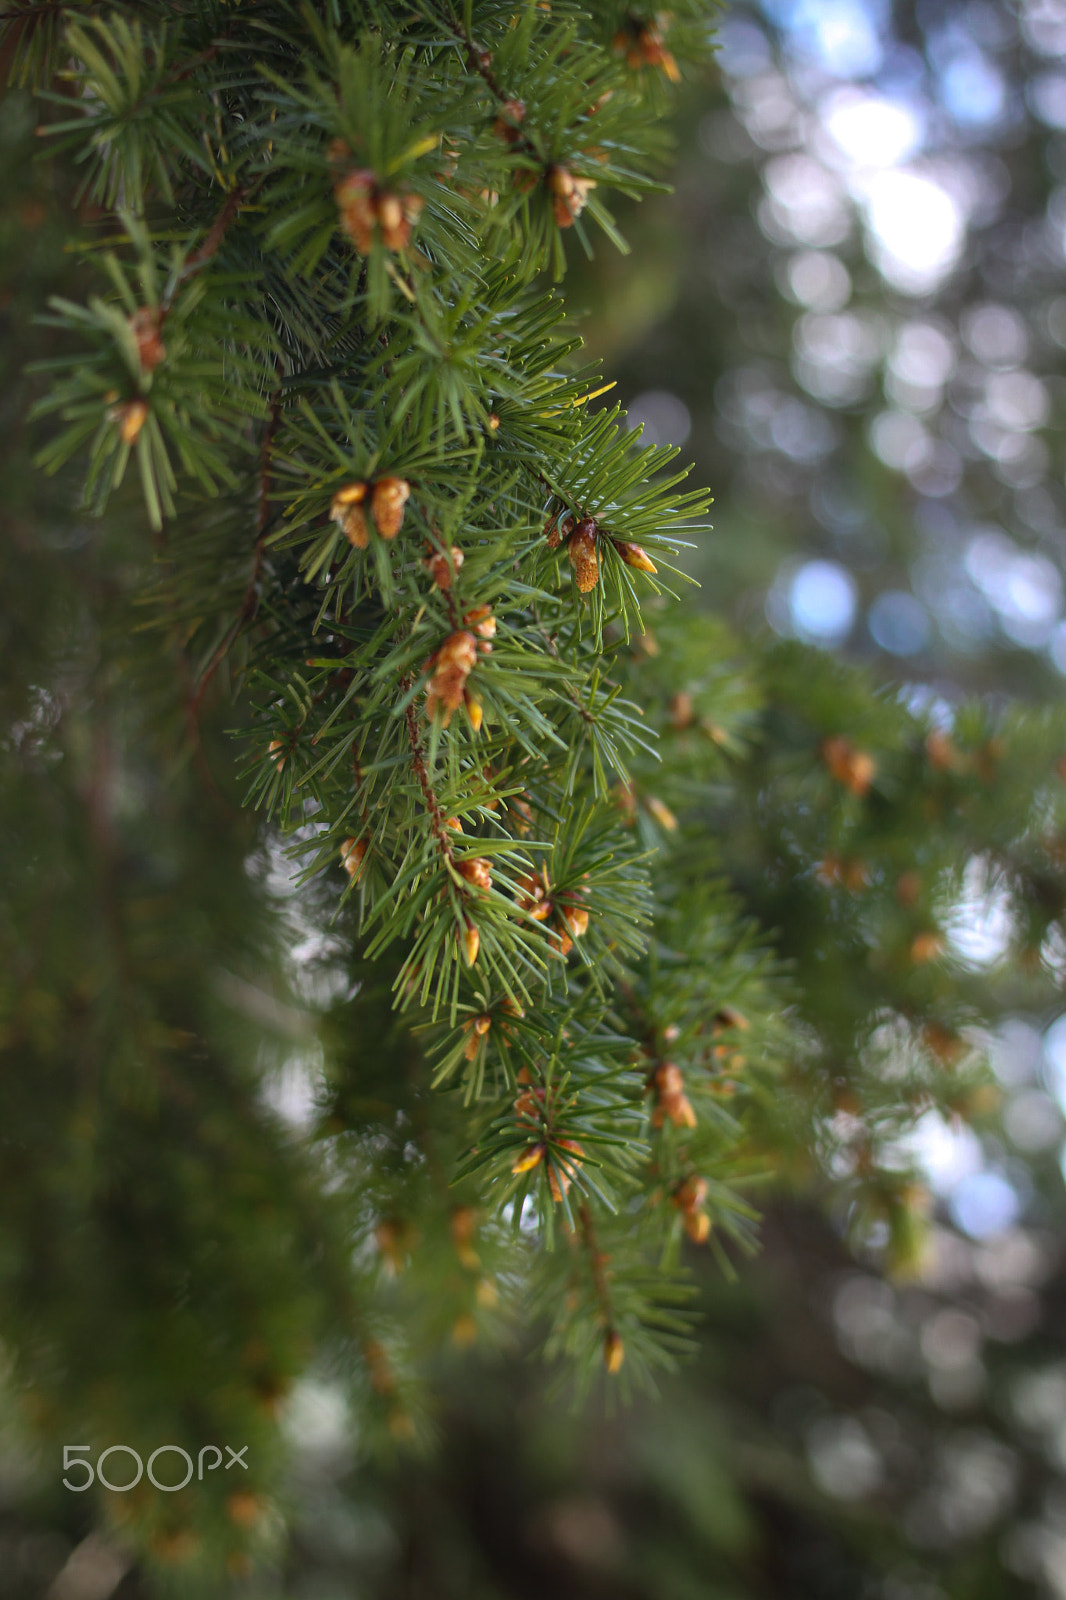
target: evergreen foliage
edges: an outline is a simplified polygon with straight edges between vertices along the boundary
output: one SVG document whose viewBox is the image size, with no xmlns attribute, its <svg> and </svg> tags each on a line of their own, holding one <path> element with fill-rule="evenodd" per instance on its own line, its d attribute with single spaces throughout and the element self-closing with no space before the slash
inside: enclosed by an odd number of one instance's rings
<svg viewBox="0 0 1066 1600">
<path fill-rule="evenodd" d="M 0 1195 L 8 1342 L 41 1436 L 153 1446 L 254 1440 L 251 1485 L 207 1484 L 196 1503 L 136 1494 L 106 1507 L 160 1564 L 203 1576 L 278 1539 L 264 1496 L 277 1477 L 273 1416 L 293 1377 L 316 1361 L 346 1375 L 369 1436 L 395 1442 L 431 1436 L 433 1376 L 453 1346 L 534 1324 L 577 1388 L 646 1386 L 687 1347 L 692 1320 L 685 1240 L 728 1254 L 755 1241 L 751 1182 L 770 1173 L 842 1175 L 856 1230 L 886 1223 L 900 1267 L 916 1258 L 924 1201 L 898 1153 L 898 1133 L 929 1104 L 979 1115 L 982 1071 L 968 1031 L 985 1002 L 947 949 L 944 925 L 962 861 L 979 856 L 1021 909 L 1021 953 L 1040 952 L 1064 906 L 1062 727 L 968 712 L 950 732 L 854 673 L 792 649 L 758 652 L 674 600 L 689 542 L 708 538 L 706 493 L 684 489 L 673 448 L 640 445 L 579 350 L 557 289 L 570 238 L 620 242 L 607 197 L 646 195 L 662 178 L 668 86 L 709 49 L 710 8 L 693 0 L 664 20 L 616 4 L 201 3 L 3 7 L 13 77 L 45 105 L 44 142 L 80 180 L 79 284 L 52 297 L 36 413 L 46 470 L 85 470 L 84 508 L 103 519 L 85 556 L 37 551 L 19 580 L 48 619 L 12 693 L 8 833 L 21 841 L 5 891 L 4 1122 L 21 1154 Z M 306 1139 L 288 1136 L 257 1095 L 288 1029 L 309 1049 L 307 1011 L 279 1003 L 286 949 L 306 943 L 307 1009 L 322 1011 L 320 1090 Z M 907 1074 L 881 1071 L 884 1041 L 904 1035 Z M 231 815 L 236 759 L 248 811 Z"/>
</svg>

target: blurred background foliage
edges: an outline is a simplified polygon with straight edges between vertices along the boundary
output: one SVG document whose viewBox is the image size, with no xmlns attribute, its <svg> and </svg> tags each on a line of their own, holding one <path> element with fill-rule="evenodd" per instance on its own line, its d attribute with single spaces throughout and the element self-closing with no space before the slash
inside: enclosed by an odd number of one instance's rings
<svg viewBox="0 0 1066 1600">
<path fill-rule="evenodd" d="M 695 558 L 703 605 L 762 642 L 765 684 L 779 715 L 847 720 L 831 654 L 858 661 L 944 730 L 964 692 L 979 692 L 986 709 L 965 747 L 994 762 L 994 715 L 1010 696 L 1032 703 L 1031 752 L 1017 755 L 1019 784 L 1053 737 L 1039 717 L 1066 675 L 1063 349 L 1066 345 L 1066 7 L 1059 1 L 766 0 L 724 12 L 716 66 L 685 95 L 675 189 L 623 218 L 633 254 L 575 263 L 569 295 L 587 307 L 581 329 L 648 441 L 682 445 L 716 495 L 715 533 Z M 618 1416 L 568 1409 L 512 1337 L 502 1354 L 441 1357 L 431 1449 L 370 1448 L 339 1373 L 300 1378 L 284 1403 L 285 1523 L 269 1532 L 270 1559 L 240 1591 L 313 1600 L 520 1600 L 547 1592 L 590 1600 L 969 1600 L 1066 1595 L 1066 1204 L 1060 1160 L 1066 1092 L 1066 1022 L 1057 1005 L 1066 953 L 1019 918 L 1002 880 L 977 856 L 959 860 L 955 897 L 940 909 L 959 992 L 1000 1008 L 995 1034 L 969 1038 L 963 1003 L 936 1042 L 949 1072 L 961 1043 L 988 1046 L 993 1078 L 983 1087 L 960 1078 L 977 1131 L 929 1111 L 900 1151 L 900 1173 L 918 1163 L 924 1192 L 855 1226 L 852 1086 L 843 1072 L 823 1109 L 824 1147 L 762 1194 L 761 1253 L 730 1280 L 700 1256 L 704 1318 L 698 1356 L 661 1395 Z M 42 1085 L 31 1051 L 2 1092 L 41 1100 L 37 1146 L 5 1150 L 4 1235 L 32 1242 L 1 1265 L 22 1306 L 40 1305 L 73 1268 L 34 1256 L 32 1219 L 93 1194 L 94 1173 L 71 1174 L 78 1119 L 93 1115 L 92 1075 L 103 1068 L 85 1015 L 123 938 L 94 921 L 108 903 L 136 922 L 137 992 L 157 997 L 137 1036 L 159 1065 L 151 1104 L 111 1096 L 120 1117 L 151 1124 L 155 1159 L 202 1194 L 190 1164 L 207 1166 L 218 1216 L 235 1220 L 200 1273 L 211 1294 L 253 1295 L 259 1272 L 289 1275 L 295 1325 L 339 1290 L 317 1211 L 304 1238 L 277 1240 L 261 1194 L 264 1149 L 247 1151 L 247 1171 L 211 1166 L 211 1109 L 260 1100 L 296 1131 L 308 1120 L 306 1061 L 318 1050 L 308 1012 L 338 996 L 326 957 L 270 858 L 242 867 L 255 836 L 226 793 L 225 710 L 206 709 L 200 740 L 184 765 L 153 745 L 153 708 L 115 692 L 135 652 L 140 683 L 152 681 L 153 648 L 130 628 L 121 515 L 90 536 L 67 494 L 29 469 L 26 361 L 50 353 L 48 330 L 33 325 L 46 293 L 77 282 L 65 245 L 73 186 L 60 167 L 34 164 L 31 104 L 13 94 L 0 107 L 0 275 L 4 585 L 26 599 L 3 617 L 5 748 L 21 774 L 7 837 L 32 819 L 55 889 L 10 858 L 4 876 L 54 924 L 52 1002 L 35 1021 L 48 1060 L 69 1063 L 69 1078 Z M 748 814 L 717 818 L 720 857 L 798 975 L 826 1033 L 848 1040 L 868 1000 L 862 901 L 826 842 L 804 835 L 804 787 L 774 786 L 753 757 Z M 89 1510 L 29 1445 L 13 1374 L 0 1420 L 0 1592 L 22 1600 L 131 1600 L 155 1588 L 94 1530 Z M 193 1304 L 165 1376 L 195 1393 L 213 1362 L 235 1425 L 271 1450 L 269 1421 L 305 1354 L 284 1326 L 268 1350 L 202 1351 Z M 144 1213 L 123 1223 L 143 1244 L 144 1282 L 115 1281 L 101 1240 L 79 1267 L 131 1308 L 128 1349 L 107 1356 L 152 1381 L 133 1313 L 152 1302 L 152 1240 L 181 1219 L 153 1213 L 148 1183 Z M 167 1039 L 184 1028 L 225 1034 L 230 1049 L 177 1093 L 166 1072 Z M 38 731 L 61 720 L 67 761 L 24 786 Z M 968 792 L 949 741 L 941 746 L 945 827 Z M 301 1146 L 270 1175 L 299 1213 Z M 161 1522 L 154 1534 L 161 1572 L 181 1551 L 182 1527 Z M 923 816 L 898 813 L 894 847 L 922 846 Z M 168 717 L 183 698 L 160 661 L 153 692 Z M 69 1345 L 92 1356 L 100 1330 L 75 1324 Z M 885 1036 L 874 1072 L 898 1070 L 898 1040 Z M 255 1515 L 255 1506 L 219 1505 L 220 1527 Z M 130 1440 L 147 1408 L 145 1394 L 130 1389 Z M 898 1236 L 924 1210 L 925 1247 Z M 822 881 L 794 868 L 821 853 Z M 26 1103 L 10 1104 L 8 1122 L 27 1127 Z"/>
</svg>

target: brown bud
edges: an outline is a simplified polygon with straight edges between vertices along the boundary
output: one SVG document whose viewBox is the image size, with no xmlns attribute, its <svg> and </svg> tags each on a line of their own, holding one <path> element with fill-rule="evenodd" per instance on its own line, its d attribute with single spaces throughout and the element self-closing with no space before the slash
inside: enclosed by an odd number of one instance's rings
<svg viewBox="0 0 1066 1600">
<path fill-rule="evenodd" d="M 599 581 L 599 565 L 597 551 L 597 526 L 592 518 L 584 518 L 579 522 L 569 538 L 567 545 L 567 552 L 574 569 L 578 590 L 583 593 L 590 592 Z"/>
<path fill-rule="evenodd" d="M 487 640 L 495 637 L 497 630 L 497 622 L 490 606 L 484 604 L 473 607 L 466 612 L 463 619 L 466 626 L 474 631 L 482 638 Z"/>
<path fill-rule="evenodd" d="M 475 858 L 466 859 L 456 863 L 456 869 L 461 877 L 476 888 L 487 891 L 491 888 L 491 877 L 490 862 L 485 858 Z"/>
<path fill-rule="evenodd" d="M 947 734 L 941 730 L 932 730 L 925 740 L 925 749 L 931 765 L 936 769 L 942 771 L 958 771 L 966 764 L 962 753 Z"/>
<path fill-rule="evenodd" d="M 559 1139 L 555 1141 L 557 1147 L 571 1153 L 573 1158 L 555 1156 L 548 1164 L 549 1189 L 554 1203 L 559 1203 L 568 1191 L 574 1174 L 580 1164 L 580 1158 L 584 1156 L 584 1149 L 578 1142 L 567 1139 Z"/>
<path fill-rule="evenodd" d="M 609 1329 L 604 1338 L 604 1362 L 608 1373 L 613 1376 L 619 1372 L 624 1362 L 625 1352 L 623 1341 L 614 1329 Z"/>
<path fill-rule="evenodd" d="M 520 136 L 520 124 L 525 120 L 526 108 L 522 100 L 510 99 L 501 103 L 493 128 L 494 135 L 503 139 L 509 144 L 515 143 Z"/>
<path fill-rule="evenodd" d="M 467 965 L 472 967 L 476 963 L 479 951 L 480 940 L 478 928 L 469 924 L 462 929 L 461 938 L 462 951 Z"/>
<path fill-rule="evenodd" d="M 121 440 L 128 445 L 132 445 L 138 437 L 149 415 L 149 406 L 145 400 L 137 399 L 115 407 L 109 413 L 110 419 L 118 424 Z"/>
<path fill-rule="evenodd" d="M 373 246 L 377 222 L 377 211 L 374 196 L 374 173 L 365 170 L 348 172 L 334 184 L 334 196 L 338 207 L 340 226 L 362 255 L 369 254 Z"/>
<path fill-rule="evenodd" d="M 550 549 L 554 550 L 558 548 L 561 542 L 568 539 L 576 525 L 575 518 L 568 513 L 564 516 L 554 516 L 550 518 L 545 528 L 545 538 Z"/>
<path fill-rule="evenodd" d="M 669 832 L 676 831 L 678 825 L 676 817 L 668 807 L 658 797 L 650 796 L 645 802 L 648 811 L 662 828 Z"/>
<path fill-rule="evenodd" d="M 925 930 L 915 935 L 911 942 L 909 952 L 911 961 L 918 965 L 935 960 L 943 953 L 944 945 L 943 936 L 936 930 Z"/>
<path fill-rule="evenodd" d="M 681 1211 L 686 1212 L 698 1210 L 705 1204 L 708 1193 L 708 1185 L 705 1179 L 692 1173 L 680 1186 L 674 1196 L 674 1202 Z"/>
<path fill-rule="evenodd" d="M 369 528 L 363 508 L 369 487 L 364 481 L 346 484 L 334 494 L 330 507 L 330 517 L 343 531 L 350 544 L 355 548 L 364 549 L 369 545 Z"/>
<path fill-rule="evenodd" d="M 834 736 L 823 741 L 820 752 L 823 760 L 832 777 L 858 797 L 863 797 L 868 791 L 876 771 L 876 762 L 869 754 L 854 747 L 850 740 L 841 736 Z"/>
<path fill-rule="evenodd" d="M 358 877 L 368 848 L 367 839 L 346 838 L 341 846 L 340 851 L 341 862 L 349 876 L 353 881 Z"/>
<path fill-rule="evenodd" d="M 710 1218 L 705 1211 L 692 1211 L 685 1214 L 683 1224 L 686 1233 L 693 1242 L 701 1244 L 707 1242 L 711 1229 Z"/>
<path fill-rule="evenodd" d="M 516 1155 L 511 1168 L 512 1174 L 518 1175 L 533 1169 L 543 1160 L 546 1148 L 543 1143 L 536 1143 L 528 1146 Z"/>
<path fill-rule="evenodd" d="M 402 478 L 391 476 L 376 481 L 372 487 L 370 505 L 371 513 L 377 529 L 385 539 L 392 540 L 399 532 L 403 522 L 405 505 L 410 496 L 410 485 Z"/>
<path fill-rule="evenodd" d="M 464 703 L 467 679 L 477 660 L 477 640 L 473 634 L 464 630 L 452 634 L 442 644 L 433 659 L 434 674 L 427 688 L 427 714 L 433 717 L 439 707 L 443 707 L 445 724 L 450 719 L 450 715 Z"/>
<path fill-rule="evenodd" d="M 589 911 L 585 907 L 573 905 L 563 905 L 559 907 L 559 912 L 566 924 L 572 937 L 576 939 L 584 936 L 587 931 L 589 920 Z"/>
<path fill-rule="evenodd" d="M 464 693 L 464 705 L 474 733 L 479 733 L 483 722 L 483 706 L 481 701 L 467 689 Z"/>
<path fill-rule="evenodd" d="M 636 543 L 613 540 L 614 547 L 625 564 L 635 569 L 651 574 L 655 574 L 657 569 L 642 547 Z"/>
<path fill-rule="evenodd" d="M 225 1503 L 227 1516 L 237 1526 L 248 1528 L 254 1526 L 261 1516 L 264 1509 L 263 1501 L 258 1495 L 245 1491 L 235 1491 L 228 1496 Z"/>
<path fill-rule="evenodd" d="M 136 343 L 139 363 L 143 371 L 147 374 L 155 370 L 166 357 L 166 349 L 160 337 L 161 312 L 158 308 L 145 307 L 138 310 L 130 320 L 130 328 Z"/>
<path fill-rule="evenodd" d="M 452 544 L 448 553 L 436 552 L 426 558 L 425 567 L 435 585 L 442 590 L 446 591 L 450 589 L 454 578 L 464 563 L 465 558 L 461 548 Z"/>
<path fill-rule="evenodd" d="M 680 691 L 673 696 L 669 703 L 669 713 L 672 726 L 679 731 L 689 727 L 694 720 L 694 703 L 691 695 L 684 691 Z"/>
</svg>

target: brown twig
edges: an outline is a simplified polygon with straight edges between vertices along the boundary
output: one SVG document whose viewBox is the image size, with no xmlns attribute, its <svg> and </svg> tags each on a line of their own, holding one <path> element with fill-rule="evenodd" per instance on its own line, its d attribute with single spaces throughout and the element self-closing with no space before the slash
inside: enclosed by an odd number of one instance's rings
<svg viewBox="0 0 1066 1600">
<path fill-rule="evenodd" d="M 431 783 L 426 765 L 425 754 L 412 701 L 407 707 L 405 717 L 412 754 L 412 764 L 420 785 L 435 837 L 447 866 L 454 871 L 455 863 L 442 808 Z M 409 688 L 409 680 L 403 680 L 403 688 Z"/>
</svg>

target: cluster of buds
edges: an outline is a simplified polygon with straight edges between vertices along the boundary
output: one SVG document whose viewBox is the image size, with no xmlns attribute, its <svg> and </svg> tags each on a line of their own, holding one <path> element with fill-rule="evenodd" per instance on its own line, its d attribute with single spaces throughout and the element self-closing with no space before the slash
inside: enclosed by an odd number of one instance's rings
<svg viewBox="0 0 1066 1600">
<path fill-rule="evenodd" d="M 695 1128 L 697 1121 L 696 1114 L 686 1094 L 683 1076 L 679 1068 L 673 1062 L 663 1062 L 653 1073 L 649 1085 L 655 1096 L 655 1104 L 652 1114 L 652 1125 L 659 1129 L 668 1118 L 677 1127 Z"/>
<path fill-rule="evenodd" d="M 661 70 L 671 83 L 679 83 L 681 77 L 675 58 L 664 46 L 663 34 L 670 21 L 668 13 L 661 13 L 654 21 L 629 17 L 623 27 L 615 35 L 612 42 L 615 52 L 624 56 L 628 67 L 635 72 L 649 67 Z"/>
<path fill-rule="evenodd" d="M 860 798 L 866 796 L 876 772 L 876 762 L 870 754 L 855 747 L 850 740 L 842 736 L 834 736 L 824 740 L 820 748 L 820 755 L 831 776 L 852 793 Z"/>
<path fill-rule="evenodd" d="M 681 1214 L 686 1235 L 695 1243 L 704 1243 L 710 1235 L 711 1219 L 704 1208 L 708 1192 L 707 1181 L 693 1173 L 681 1183 L 672 1196 L 673 1203 Z"/>
<path fill-rule="evenodd" d="M 160 308 L 142 307 L 130 319 L 129 326 L 135 342 L 139 364 L 144 374 L 151 374 L 166 357 L 166 349 L 160 334 L 162 315 Z"/>
<path fill-rule="evenodd" d="M 579 901 L 573 892 L 564 898 L 556 896 L 552 891 L 546 867 L 542 867 L 535 872 L 520 879 L 518 885 L 522 896 L 518 903 L 521 910 L 528 912 L 533 919 L 540 922 L 554 921 L 556 938 L 560 954 L 565 957 L 572 948 L 574 939 L 582 938 L 587 932 L 589 921 L 589 909 Z"/>
<path fill-rule="evenodd" d="M 550 167 L 546 175 L 547 185 L 552 196 L 553 216 L 559 228 L 569 228 L 585 209 L 590 191 L 596 187 L 596 181 L 588 178 L 575 177 L 566 167 L 557 164 Z"/>
<path fill-rule="evenodd" d="M 598 541 L 606 537 L 626 566 L 654 575 L 657 569 L 642 547 L 634 542 L 617 539 L 605 534 L 592 517 L 584 517 L 577 521 L 570 512 L 549 519 L 545 531 L 546 541 L 550 549 L 555 550 L 564 544 L 574 571 L 579 592 L 587 593 L 597 586 L 600 576 Z"/>
<path fill-rule="evenodd" d="M 517 1076 L 520 1089 L 514 1105 L 515 1116 L 523 1130 L 535 1131 L 537 1136 L 517 1154 L 512 1164 L 512 1172 L 516 1175 L 531 1171 L 544 1162 L 546 1166 L 549 1188 L 553 1201 L 558 1203 L 568 1191 L 585 1153 L 583 1147 L 575 1140 L 551 1136 L 547 1126 L 552 1108 L 550 1095 L 543 1086 L 533 1084 L 529 1070 L 523 1067 Z"/>
<path fill-rule="evenodd" d="M 349 837 L 344 840 L 340 849 L 340 856 L 342 864 L 351 879 L 355 881 L 359 878 L 368 847 L 368 841 L 364 838 Z"/>
<path fill-rule="evenodd" d="M 361 254 L 368 256 L 378 238 L 387 249 L 398 252 L 408 244 L 412 227 L 417 221 L 423 208 L 422 198 L 412 194 L 400 194 L 381 185 L 372 171 L 361 169 L 344 173 L 334 182 L 334 195 L 339 211 L 341 227 Z M 333 156 L 346 154 L 346 147 L 342 144 L 334 147 Z"/>
<path fill-rule="evenodd" d="M 424 566 L 435 586 L 443 591 L 448 591 L 465 560 L 462 550 L 453 544 L 448 551 L 433 551 L 425 559 Z"/>
<path fill-rule="evenodd" d="M 442 708 L 444 725 L 448 723 L 453 712 L 459 709 L 467 697 L 467 681 L 477 661 L 478 653 L 478 640 L 471 631 L 461 630 L 450 635 L 433 655 L 428 663 L 433 669 L 433 675 L 427 687 L 426 714 L 432 718 Z"/>
<path fill-rule="evenodd" d="M 410 485 L 405 479 L 395 476 L 386 476 L 371 483 L 356 481 L 343 486 L 334 494 L 330 507 L 330 517 L 343 531 L 350 544 L 356 549 L 365 549 L 369 543 L 369 524 L 367 520 L 367 505 L 374 525 L 385 540 L 395 539 L 403 524 L 406 503 L 411 493 Z"/>
</svg>

